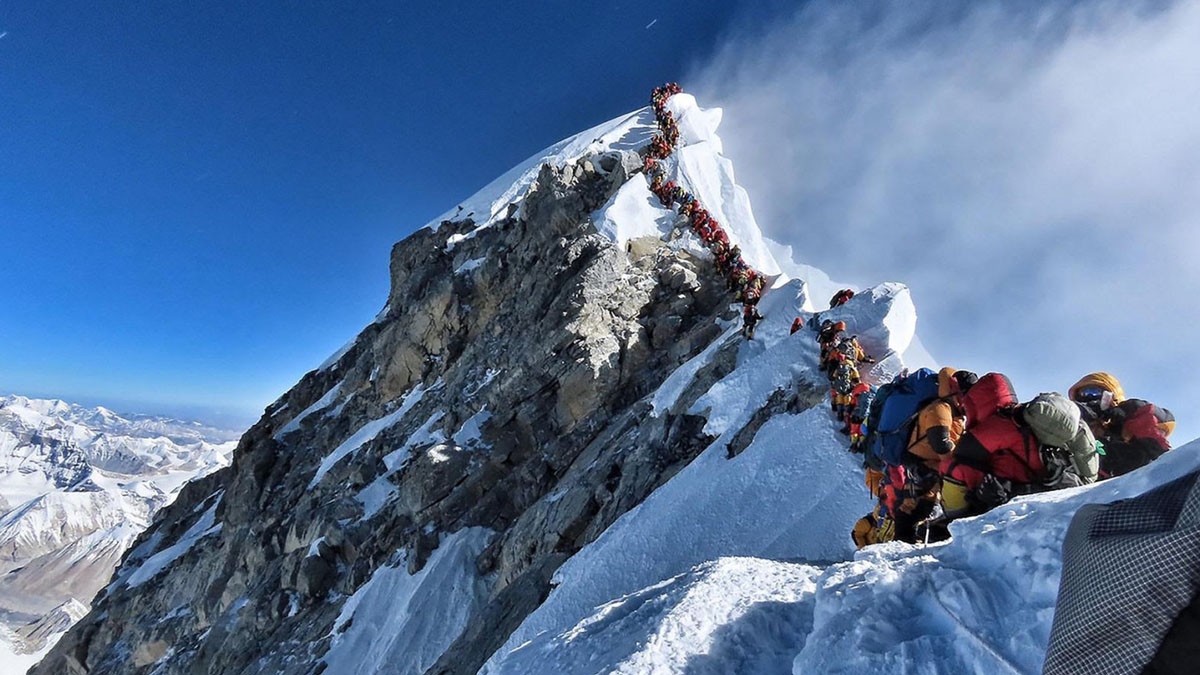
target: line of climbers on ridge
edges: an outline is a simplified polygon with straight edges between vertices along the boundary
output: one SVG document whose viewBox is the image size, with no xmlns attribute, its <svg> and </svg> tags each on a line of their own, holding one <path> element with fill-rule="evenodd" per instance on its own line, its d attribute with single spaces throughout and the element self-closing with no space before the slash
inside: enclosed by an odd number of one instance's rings
<svg viewBox="0 0 1200 675">
<path fill-rule="evenodd" d="M 1021 404 L 1010 380 L 998 372 L 981 376 L 953 369 L 904 371 L 878 388 L 863 380 L 858 365 L 875 363 L 854 335 L 847 335 L 845 322 L 821 321 L 818 313 L 809 322 L 820 344 L 821 366 L 831 381 L 830 407 L 850 440 L 850 451 L 863 454 L 867 489 L 879 500 L 875 509 L 857 522 L 851 536 L 859 547 L 887 541 L 926 542 L 948 538 L 947 523 L 956 518 L 981 514 L 1016 496 L 1080 485 L 1133 471 L 1171 449 L 1168 438 L 1176 423 L 1170 411 L 1141 399 L 1127 399 L 1118 379 L 1106 373 L 1090 373 L 1070 388 L 1067 396 L 1047 392 Z M 762 317 L 756 307 L 766 288 L 766 277 L 749 266 L 716 219 L 687 191 L 666 178 L 661 162 L 678 147 L 679 127 L 666 102 L 682 88 L 670 82 L 653 90 L 651 100 L 658 128 L 643 161 L 651 189 L 665 207 L 675 208 L 713 256 L 714 263 L 743 309 L 743 333 L 749 340 Z M 830 300 L 831 309 L 846 303 L 855 293 L 845 288 Z M 806 325 L 801 317 L 792 324 L 793 335 Z"/>
<path fill-rule="evenodd" d="M 858 547 L 895 540 L 912 544 L 949 538 L 947 523 L 956 518 L 978 515 L 1007 502 L 1011 497 L 1081 485 L 1127 473 L 1147 464 L 1172 448 L 1168 439 L 1176 423 L 1171 411 L 1142 399 L 1127 398 L 1119 380 L 1105 372 L 1089 373 L 1069 388 L 1067 395 L 1045 392 L 1022 404 L 1009 378 L 996 372 L 981 376 L 954 369 L 904 371 L 878 388 L 863 381 L 858 372 L 858 363 L 874 363 L 841 321 L 823 320 L 816 314 L 810 322 L 821 348 L 821 363 L 831 383 L 831 408 L 851 441 L 850 450 L 863 454 L 867 488 L 878 501 L 876 508 L 857 522 L 851 536 Z M 844 304 L 854 293 L 845 289 L 832 298 L 831 308 Z M 804 319 L 795 319 L 792 334 L 804 327 Z"/>
<path fill-rule="evenodd" d="M 692 194 L 670 180 L 665 180 L 665 173 L 661 163 L 677 148 L 679 129 L 673 114 L 665 106 L 670 97 L 682 91 L 677 83 L 669 83 L 652 90 L 651 103 L 659 130 L 650 143 L 642 168 L 650 180 L 650 189 L 665 207 L 677 209 L 679 214 L 685 217 L 690 228 L 712 254 L 716 268 L 726 280 L 727 288 L 734 293 L 735 301 L 743 303 L 743 335 L 752 340 L 755 327 L 763 317 L 756 307 L 766 287 L 766 277 L 749 266 L 743 258 L 739 247 L 732 243 L 722 227 Z"/>
</svg>

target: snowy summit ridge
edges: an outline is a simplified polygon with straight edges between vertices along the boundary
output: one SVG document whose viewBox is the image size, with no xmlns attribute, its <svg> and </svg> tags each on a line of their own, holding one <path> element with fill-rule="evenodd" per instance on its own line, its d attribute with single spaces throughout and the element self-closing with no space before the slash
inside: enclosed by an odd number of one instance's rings
<svg viewBox="0 0 1200 675">
<path fill-rule="evenodd" d="M 598 126 L 540 152 L 393 248 L 386 308 L 359 336 L 283 395 L 243 437 L 230 469 L 190 484 L 138 540 L 92 608 L 33 672 L 341 673 L 890 672 L 902 667 L 1036 671 L 1049 631 L 1061 532 L 1079 504 L 1135 493 L 1195 465 L 1194 448 L 1182 448 L 1149 469 L 1094 487 L 1021 499 L 979 518 L 954 523 L 955 541 L 921 549 L 889 544 L 856 555 L 848 532 L 873 503 L 862 484 L 860 464 L 830 421 L 816 343 L 809 331 L 789 332 L 793 319 L 817 309 L 839 286 L 763 236 L 717 135 L 721 115 L 678 93 L 667 102 L 681 132 L 663 170 L 714 215 L 748 262 L 770 279 L 754 341 L 739 335 L 739 309 L 705 246 L 651 191 L 642 163 L 656 120 L 649 107 Z M 864 377 L 881 383 L 906 366 L 930 365 L 916 337 L 916 310 L 903 284 L 882 282 L 825 315 L 846 322 L 878 361 Z M 1025 596 L 1000 598 L 999 588 L 1031 586 Z M 912 588 L 939 587 L 913 604 Z"/>
</svg>

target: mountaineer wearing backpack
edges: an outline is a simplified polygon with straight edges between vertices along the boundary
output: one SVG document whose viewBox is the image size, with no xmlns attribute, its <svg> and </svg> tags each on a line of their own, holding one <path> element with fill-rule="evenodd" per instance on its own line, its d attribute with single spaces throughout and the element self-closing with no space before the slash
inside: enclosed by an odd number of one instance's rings
<svg viewBox="0 0 1200 675">
<path fill-rule="evenodd" d="M 844 321 L 834 322 L 828 319 L 823 321 L 817 338 L 820 346 L 820 356 L 819 360 L 823 370 L 826 370 L 826 362 L 830 352 L 841 333 L 846 330 L 846 325 Z"/>
<path fill-rule="evenodd" d="M 830 309 L 835 308 L 844 304 L 854 295 L 854 291 L 850 289 L 844 289 L 839 291 L 831 298 L 829 307 Z"/>
<path fill-rule="evenodd" d="M 1171 448 L 1168 437 L 1175 427 L 1174 415 L 1168 410 L 1141 399 L 1126 399 L 1124 390 L 1119 381 L 1109 373 L 1097 372 L 1086 376 L 1069 389 L 1069 397 L 1079 404 L 1094 433 L 1104 449 L 1104 454 L 1100 460 L 1100 474 L 1105 478 L 1122 475 L 1141 467 L 1156 459 Z"/>
<path fill-rule="evenodd" d="M 959 371 L 945 366 L 938 372 L 938 397 L 921 408 L 909 437 L 906 460 L 912 463 L 924 463 L 929 470 L 937 472 L 943 459 L 952 453 L 965 428 L 966 414 L 962 407 L 961 397 L 978 381 L 978 377 L 970 371 Z"/>
<path fill-rule="evenodd" d="M 865 440 L 864 425 L 870 405 L 874 398 L 876 388 L 868 383 L 860 381 L 851 392 L 851 402 L 849 406 L 849 412 L 846 417 L 846 421 L 851 441 L 850 450 L 854 452 L 862 452 L 862 447 Z"/>
<path fill-rule="evenodd" d="M 831 350 L 827 353 L 824 363 L 824 367 L 831 377 L 838 366 L 843 363 L 850 363 L 856 365 L 860 363 L 872 364 L 876 362 L 873 358 L 869 357 L 858 341 L 856 336 L 840 336 L 833 345 Z M 844 322 L 837 322 L 844 326 Z"/>
<path fill-rule="evenodd" d="M 743 312 L 743 328 L 742 333 L 747 340 L 753 339 L 756 326 L 762 320 L 763 316 L 758 310 L 755 304 L 745 304 Z"/>
<path fill-rule="evenodd" d="M 938 398 L 938 374 L 924 368 L 910 373 L 902 373 L 878 389 L 866 419 L 867 437 L 864 443 L 864 462 L 868 470 L 868 484 L 876 483 L 880 502 L 879 514 L 889 525 L 894 539 L 915 544 L 915 530 L 917 523 L 926 518 L 934 507 L 940 476 L 923 466 L 905 466 L 908 442 L 919 413 L 925 406 Z"/>
<path fill-rule="evenodd" d="M 985 391 L 978 399 L 974 395 L 990 374 L 980 380 L 963 398 L 967 416 L 967 429 L 951 457 L 943 461 L 942 505 L 949 519 L 986 512 L 1016 496 L 1090 483 L 1096 479 L 1099 461 L 1094 436 L 1086 423 L 1081 419 L 1079 407 L 1060 394 L 1042 394 L 1026 404 L 1016 405 L 1004 401 L 1016 399 L 1009 383 L 1007 392 Z"/>
<path fill-rule="evenodd" d="M 942 461 L 952 453 L 965 427 L 965 414 L 962 409 L 960 399 L 979 380 L 973 373 L 945 367 L 937 375 L 936 397 L 923 403 L 900 429 L 910 428 L 905 449 L 900 455 L 898 466 L 888 466 L 887 478 L 883 493 L 884 512 L 893 519 L 895 540 L 915 543 L 921 538 L 917 527 L 929 518 L 938 504 L 942 480 L 939 469 Z M 939 534 L 938 539 L 946 538 Z"/>
<path fill-rule="evenodd" d="M 851 431 L 849 420 L 850 413 L 854 406 L 854 391 L 861 383 L 859 374 L 854 364 L 849 361 L 843 361 L 836 367 L 831 377 L 831 402 L 833 411 L 839 420 L 844 422 L 844 427 L 839 431 L 846 435 L 850 435 Z"/>
</svg>

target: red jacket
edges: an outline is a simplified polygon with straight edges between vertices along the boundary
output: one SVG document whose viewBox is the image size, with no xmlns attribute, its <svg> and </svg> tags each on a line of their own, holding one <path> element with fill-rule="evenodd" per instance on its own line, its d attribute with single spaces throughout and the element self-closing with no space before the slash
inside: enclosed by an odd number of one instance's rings
<svg viewBox="0 0 1200 675">
<path fill-rule="evenodd" d="M 966 428 L 970 428 L 995 414 L 999 409 L 1018 404 L 1018 399 L 1010 380 L 1004 375 L 997 373 L 988 373 L 980 378 L 962 398 L 963 406 L 966 416 Z"/>
<path fill-rule="evenodd" d="M 996 477 L 1022 484 L 1033 484 L 1042 475 L 1044 468 L 1039 451 L 1039 444 L 1031 430 L 1025 429 L 1010 414 L 1002 413 L 993 415 L 970 428 L 959 441 L 953 454 L 942 462 L 942 471 L 944 478 L 962 484 L 968 492 L 976 488 L 988 472 Z"/>
</svg>

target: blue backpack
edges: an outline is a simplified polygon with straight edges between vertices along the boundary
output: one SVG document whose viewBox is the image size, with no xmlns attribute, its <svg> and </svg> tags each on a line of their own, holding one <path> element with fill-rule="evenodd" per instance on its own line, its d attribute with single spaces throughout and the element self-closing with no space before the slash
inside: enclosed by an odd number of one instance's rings
<svg viewBox="0 0 1200 675">
<path fill-rule="evenodd" d="M 928 403 L 938 398 L 938 374 L 927 368 L 922 368 L 881 387 L 875 398 L 869 421 L 868 455 L 888 465 L 897 466 L 902 465 L 912 427 L 920 410 Z"/>
</svg>

